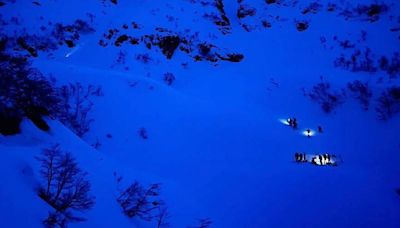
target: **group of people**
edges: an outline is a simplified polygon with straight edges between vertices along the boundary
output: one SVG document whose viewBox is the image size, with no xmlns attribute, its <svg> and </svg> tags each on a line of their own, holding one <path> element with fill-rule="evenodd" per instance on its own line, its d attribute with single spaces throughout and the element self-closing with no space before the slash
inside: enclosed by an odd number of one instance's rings
<svg viewBox="0 0 400 228">
<path fill-rule="evenodd" d="M 297 129 L 298 125 L 297 123 L 297 119 L 295 118 L 288 118 L 287 121 L 289 125 L 290 126 L 295 129 Z"/>
<path fill-rule="evenodd" d="M 294 129 L 297 129 L 298 127 L 298 123 L 296 118 L 289 118 L 286 120 L 288 125 Z M 321 126 L 318 126 L 318 132 L 321 133 L 323 132 L 323 130 Z M 311 133 L 312 130 L 308 128 L 306 131 L 308 132 L 306 133 Z"/>
<path fill-rule="evenodd" d="M 304 153 L 297 153 L 296 151 L 295 156 L 295 161 L 298 162 L 307 162 L 306 154 Z"/>
<path fill-rule="evenodd" d="M 321 155 L 316 155 L 312 157 L 311 162 L 312 164 L 317 165 L 331 165 L 335 166 L 337 165 L 336 162 L 331 158 L 336 158 L 336 156 L 334 155 L 327 154 L 323 154 Z"/>
<path fill-rule="evenodd" d="M 309 162 L 314 165 L 320 165 L 318 166 L 325 165 L 331 165 L 335 166 L 337 165 L 336 161 L 336 157 L 335 155 L 331 155 L 327 153 L 323 154 L 315 155 L 308 155 L 308 156 L 312 158 L 309 160 L 308 161 L 307 156 L 305 153 L 297 153 L 296 151 L 295 156 L 295 161 L 298 162 Z"/>
<path fill-rule="evenodd" d="M 327 154 L 329 153 L 313 155 L 308 155 L 305 153 L 297 153 L 296 151 L 295 156 L 295 161 L 300 163 L 301 162 L 310 162 L 311 164 L 320 166 L 329 165 L 336 166 L 337 164 L 336 160 L 337 160 L 335 155 Z M 294 129 L 298 129 L 298 123 L 296 118 L 289 118 L 285 121 L 287 121 L 288 125 Z M 302 133 L 308 137 L 310 137 L 314 135 L 314 131 L 309 128 Z M 322 127 L 318 125 L 318 133 L 322 133 L 323 131 Z"/>
</svg>

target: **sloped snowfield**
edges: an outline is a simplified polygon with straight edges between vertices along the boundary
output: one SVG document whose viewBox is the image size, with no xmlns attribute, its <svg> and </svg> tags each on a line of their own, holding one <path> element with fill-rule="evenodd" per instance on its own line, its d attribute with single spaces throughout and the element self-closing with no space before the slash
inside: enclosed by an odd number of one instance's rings
<svg viewBox="0 0 400 228">
<path fill-rule="evenodd" d="M 63 151 L 70 151 L 76 158 L 80 168 L 88 173 L 92 195 L 96 197 L 94 208 L 80 214 L 88 221 L 68 223 L 69 227 L 158 227 L 156 220 L 146 221 L 137 217 L 126 217 L 116 199 L 121 189 L 136 180 L 146 186 L 153 183 L 162 183 L 160 196 L 167 206 L 169 227 L 199 227 L 198 219 L 209 219 L 213 227 L 400 227 L 400 195 L 395 192 L 400 186 L 400 113 L 384 121 L 378 118 L 379 98 L 384 91 L 400 85 L 400 52 L 400 4 L 395 1 L 320 1 L 316 2 L 284 0 L 203 1 L 197 0 L 145 1 L 72 0 L 22 1 L 2 0 L 0 10 L 2 24 L 0 32 L 9 36 L 36 35 L 39 39 L 52 38 L 62 42 L 54 49 L 38 51 L 38 57 L 32 57 L 27 50 L 13 50 L 28 56 L 34 66 L 47 76 L 54 78 L 56 87 L 78 82 L 85 87 L 91 84 L 102 92 L 89 98 L 93 104 L 88 116 L 92 119 L 90 130 L 81 137 L 56 119 L 44 117 L 51 129 L 47 132 L 41 131 L 28 119 L 23 120 L 20 134 L 0 137 L 1 164 L 0 169 L 0 227 L 42 227 L 42 222 L 53 209 L 36 194 L 43 180 L 40 175 L 40 163 L 36 158 L 43 149 L 58 143 Z M 332 154 L 342 158 L 337 166 L 316 166 L 309 163 L 295 163 L 295 152 L 310 154 Z M 78 19 L 85 21 L 94 31 L 78 31 L 79 36 L 55 38 L 53 31 L 56 23 L 72 24 Z M 328 83 L 335 98 L 330 100 L 332 108 L 324 111 L 320 98 L 312 99 L 317 83 Z M 356 80 L 367 85 L 372 94 L 366 107 L 348 86 Z M 279 121 L 295 117 L 299 128 L 293 129 Z M 382 55 L 388 57 L 390 68 L 382 65 Z M 302 133 L 308 128 L 316 134 L 309 138 Z M 161 42 L 174 36 L 164 49 Z M 171 50 L 177 36 L 180 43 Z M 242 15 L 237 14 L 242 5 Z"/>
</svg>

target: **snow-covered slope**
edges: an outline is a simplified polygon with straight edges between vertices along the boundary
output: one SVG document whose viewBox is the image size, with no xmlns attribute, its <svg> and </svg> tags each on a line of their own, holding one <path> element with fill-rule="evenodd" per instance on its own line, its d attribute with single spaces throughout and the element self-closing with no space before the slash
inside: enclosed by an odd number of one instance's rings
<svg viewBox="0 0 400 228">
<path fill-rule="evenodd" d="M 327 11 L 328 1 L 321 1 L 316 13 L 302 13 L 310 1 L 276 1 L 281 3 L 268 4 L 264 1 L 242 1 L 256 10 L 256 15 L 237 19 L 238 1 L 223 1 L 225 13 L 230 20 L 230 30 L 226 35 L 206 16 L 221 13 L 208 1 L 183 0 L 165 1 L 136 1 L 120 0 L 116 5 L 109 1 L 48 1 L 40 1 L 40 6 L 28 1 L 7 1 L 0 9 L 2 20 L 7 21 L 16 16 L 20 22 L 6 25 L 1 30 L 5 33 L 33 33 L 46 36 L 51 27 L 48 22 L 71 23 L 77 19 L 90 20 L 96 32 L 81 35 L 72 49 L 64 45 L 49 52 L 39 52 L 39 57 L 33 59 L 33 65 L 45 74 L 54 76 L 59 86 L 76 82 L 100 86 L 104 95 L 93 98 L 93 108 L 89 115 L 94 119 L 89 132 L 80 138 L 56 120 L 47 119 L 51 128 L 50 132 L 39 131 L 28 119 L 23 122 L 21 135 L 0 137 L 1 170 L 0 181 L 0 223 L 7 227 L 39 227 L 51 208 L 36 195 L 36 189 L 40 181 L 38 161 L 34 159 L 42 149 L 57 143 L 65 150 L 73 153 L 82 169 L 88 172 L 96 202 L 94 208 L 85 214 L 86 222 L 69 224 L 73 227 L 156 227 L 156 224 L 125 217 L 116 201 L 117 187 L 116 174 L 121 175 L 125 184 L 138 180 L 144 184 L 162 183 L 162 197 L 168 206 L 170 227 L 184 227 L 196 225 L 197 219 L 211 218 L 213 227 L 398 227 L 400 223 L 400 199 L 394 190 L 399 187 L 400 157 L 399 115 L 387 121 L 376 120 L 376 99 L 382 91 L 390 86 L 400 85 L 399 78 L 390 78 L 384 71 L 370 72 L 352 72 L 334 66 L 334 60 L 342 54 L 350 55 L 355 49 L 340 47 L 339 41 L 348 40 L 362 50 L 368 46 L 377 58 L 383 55 L 390 57 L 399 49 L 399 33 L 389 30 L 400 26 L 399 3 L 386 1 L 391 8 L 372 24 L 359 15 L 345 17 L 341 13 L 352 4 L 339 1 L 334 12 Z M 155 44 L 149 50 L 143 42 L 133 46 L 127 41 L 119 46 L 115 45 L 115 38 L 124 33 L 136 38 L 151 34 L 172 34 L 191 38 L 194 48 L 204 42 L 212 43 L 218 53 L 242 53 L 245 59 L 237 63 L 228 61 L 194 61 L 194 51 L 188 54 L 178 49 L 169 60 Z M 367 82 L 373 92 L 369 111 L 364 111 L 356 100 L 347 93 L 343 103 L 328 115 L 304 94 L 321 81 L 321 75 L 336 91 L 345 88 L 347 83 L 357 79 Z M 337 154 L 344 160 L 338 167 L 320 167 L 294 163 L 294 152 Z M 293 130 L 278 120 L 295 116 L 299 122 L 299 130 Z M 307 128 L 315 129 L 321 125 L 324 131 L 309 139 L 300 133 Z M 164 74 L 170 72 L 177 78 L 170 86 L 164 82 Z M 307 21 L 310 27 L 301 32 L 296 29 L 297 21 Z M 113 28 L 120 30 L 109 40 L 103 38 Z M 140 138 L 138 131 L 142 128 L 146 129 L 148 139 Z M 138 55 L 150 57 L 148 64 L 137 60 Z M 263 26 L 263 19 L 272 24 L 270 28 Z M 103 39 L 109 45 L 103 48 L 99 43 Z M 156 27 L 171 31 L 161 33 Z M 124 60 L 118 61 L 121 52 Z M 367 35 L 363 42 L 363 30 Z M 47 30 L 39 29 L 46 24 Z M 132 22 L 139 25 L 134 29 Z M 242 26 L 248 24 L 248 31 Z"/>
</svg>

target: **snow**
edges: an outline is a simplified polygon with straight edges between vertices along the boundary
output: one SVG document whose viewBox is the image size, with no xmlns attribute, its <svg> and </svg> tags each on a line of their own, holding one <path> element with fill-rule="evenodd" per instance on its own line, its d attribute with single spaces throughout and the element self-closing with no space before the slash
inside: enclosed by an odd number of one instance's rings
<svg viewBox="0 0 400 228">
<path fill-rule="evenodd" d="M 400 85 L 399 78 L 378 83 L 378 77 L 387 77 L 382 73 L 354 73 L 333 67 L 333 59 L 343 52 L 332 39 L 333 35 L 355 41 L 362 30 L 368 31 L 367 41 L 361 45 L 369 46 L 377 55 L 390 55 L 399 48 L 399 39 L 387 29 L 395 23 L 385 14 L 375 23 L 343 18 L 323 10 L 317 14 L 301 15 L 299 7 L 268 6 L 262 1 L 245 1 L 258 9 L 256 17 L 244 19 L 253 23 L 269 14 L 280 15 L 281 19 L 272 21 L 272 28 L 245 32 L 236 17 L 237 1 L 224 1 L 232 26 L 231 34 L 223 36 L 213 23 L 201 16 L 214 8 L 183 0 L 167 1 L 120 1 L 116 6 L 109 3 L 104 6 L 98 1 L 70 1 L 43 1 L 40 7 L 33 7 L 30 1 L 23 1 L 1 7 L 0 11 L 5 19 L 17 14 L 22 25 L 29 31 L 38 31 L 38 16 L 43 15 L 46 21 L 70 22 L 83 17 L 89 12 L 95 15 L 95 34 L 84 35 L 74 49 L 62 47 L 50 56 L 43 53 L 32 64 L 40 70 L 55 77 L 58 85 L 76 82 L 101 86 L 104 96 L 93 98 L 94 106 L 90 114 L 94 119 L 91 129 L 82 139 L 56 120 L 47 119 L 51 129 L 48 133 L 39 131 L 28 119 L 23 122 L 21 135 L 0 137 L 0 152 L 2 162 L 0 166 L 0 223 L 5 227 L 39 227 L 51 208 L 37 196 L 35 190 L 40 182 L 39 163 L 35 158 L 45 148 L 57 143 L 75 155 L 81 168 L 88 172 L 96 202 L 93 209 L 84 214 L 87 222 L 71 223 L 69 227 L 155 227 L 155 224 L 125 217 L 116 201 L 117 187 L 114 172 L 122 176 L 125 184 L 138 180 L 144 184 L 162 183 L 162 197 L 169 207 L 171 227 L 185 227 L 196 224 L 197 219 L 210 218 L 214 227 L 400 227 L 400 197 L 393 191 L 399 187 L 400 157 L 399 115 L 387 122 L 377 121 L 372 102 L 369 112 L 364 112 L 355 99 L 349 98 L 331 114 L 324 114 L 319 106 L 303 95 L 302 88 L 309 90 L 322 76 L 336 89 L 343 88 L 347 82 L 359 79 L 369 82 L 376 96 L 388 85 Z M 167 60 L 157 48 L 147 50 L 144 45 L 100 48 L 98 41 L 109 28 L 118 28 L 132 21 L 138 22 L 144 29 L 130 31 L 136 35 L 154 33 L 154 27 L 164 27 L 182 34 L 189 28 L 191 33 L 200 32 L 199 37 L 223 48 L 244 54 L 245 58 L 241 63 L 221 62 L 216 66 L 208 62 L 195 62 L 182 52 L 177 51 L 171 60 Z M 294 152 L 314 154 L 326 153 L 340 155 L 344 161 L 337 167 L 321 167 L 294 163 Z M 310 20 L 309 30 L 297 32 L 293 20 L 305 18 Z M 316 129 L 320 124 L 325 131 L 309 138 L 301 134 L 306 128 Z M 134 60 L 134 55 L 148 53 L 153 60 L 145 65 Z M 300 128 L 296 130 L 282 124 L 288 117 L 296 117 Z M 114 63 L 120 49 L 127 52 L 126 63 L 122 66 Z M 172 72 L 177 79 L 170 87 L 162 81 L 165 72 Z M 142 139 L 137 132 L 143 126 L 148 133 L 148 139 Z M 388 14 L 398 17 L 399 4 L 396 3 Z M 320 42 L 320 36 L 327 37 L 327 49 Z M 98 149 L 91 147 L 97 140 L 102 144 Z M 176 20 L 169 22 L 165 15 L 172 15 Z M 306 6 L 309 1 L 299 1 L 299 6 Z M 189 63 L 187 69 L 180 65 L 185 62 Z"/>
</svg>

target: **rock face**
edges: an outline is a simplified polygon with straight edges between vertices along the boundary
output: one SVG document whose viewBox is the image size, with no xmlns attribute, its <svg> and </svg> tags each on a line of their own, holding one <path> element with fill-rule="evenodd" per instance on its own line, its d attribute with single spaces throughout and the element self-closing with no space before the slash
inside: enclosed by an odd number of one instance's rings
<svg viewBox="0 0 400 228">
<path fill-rule="evenodd" d="M 171 59 L 175 51 L 178 47 L 181 41 L 180 37 L 178 36 L 167 36 L 159 38 L 159 40 L 157 44 L 162 51 L 162 53 L 168 58 L 166 59 Z"/>
<path fill-rule="evenodd" d="M 106 47 L 110 44 L 116 47 L 121 47 L 126 44 L 135 45 L 143 44 L 146 48 L 150 50 L 154 47 L 158 47 L 166 58 L 169 60 L 173 58 L 174 53 L 178 50 L 185 53 L 195 61 L 206 61 L 214 63 L 220 61 L 240 62 L 245 57 L 241 54 L 229 52 L 210 43 L 199 40 L 196 34 L 182 35 L 171 31 L 167 29 L 158 27 L 155 33 L 142 35 L 137 37 L 129 34 L 129 31 L 125 31 L 122 35 L 119 29 L 112 28 L 107 30 L 107 32 L 103 34 L 103 39 L 99 39 L 99 46 Z"/>
</svg>

